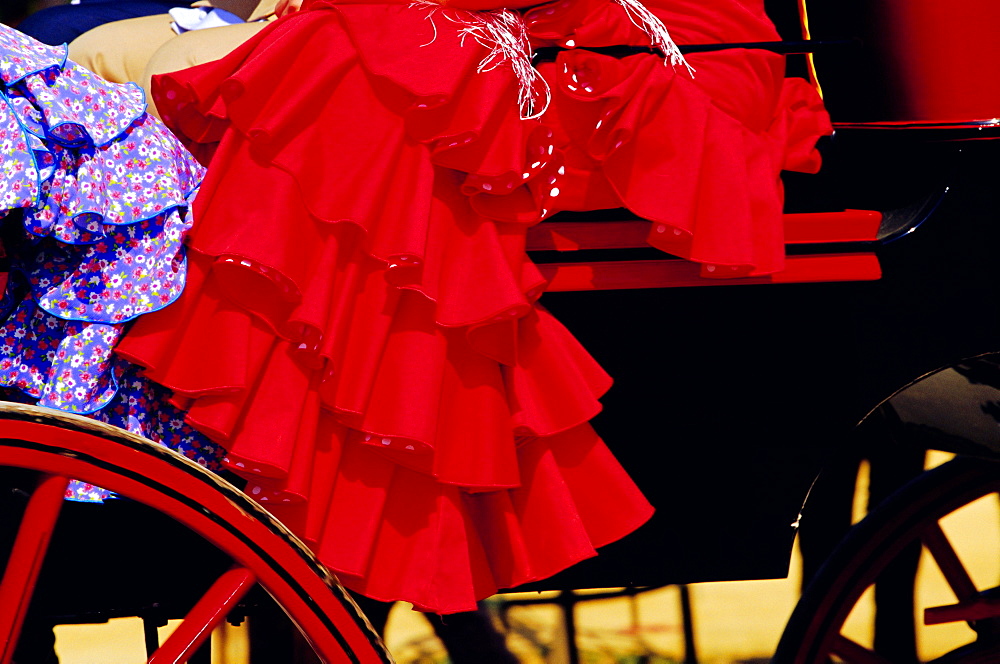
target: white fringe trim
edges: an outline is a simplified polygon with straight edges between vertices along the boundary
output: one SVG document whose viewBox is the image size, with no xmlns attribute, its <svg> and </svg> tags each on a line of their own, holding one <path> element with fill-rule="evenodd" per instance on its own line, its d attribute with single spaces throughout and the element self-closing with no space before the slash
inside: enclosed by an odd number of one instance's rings
<svg viewBox="0 0 1000 664">
<path fill-rule="evenodd" d="M 437 39 L 437 28 L 433 17 L 439 13 L 448 21 L 458 24 L 462 44 L 468 36 L 490 51 L 477 66 L 477 73 L 490 71 L 508 62 L 517 80 L 519 88 L 518 101 L 521 119 L 536 119 L 542 116 L 551 105 L 552 93 L 546 81 L 532 65 L 533 53 L 523 16 L 518 12 L 506 9 L 479 11 L 451 9 L 443 7 L 432 0 L 412 0 L 411 6 L 429 9 L 428 19 L 433 26 L 434 34 L 428 45 Z M 692 77 L 696 71 L 686 60 L 665 26 L 640 0 L 612 0 L 624 8 L 631 22 L 649 36 L 652 46 L 663 53 L 665 65 L 673 67 L 683 66 Z"/>
<path fill-rule="evenodd" d="M 551 103 L 552 95 L 548 84 L 532 64 L 533 54 L 527 30 L 522 15 L 518 12 L 506 9 L 476 11 L 449 9 L 425 0 L 417 0 L 411 5 L 429 8 L 428 18 L 434 26 L 434 15 L 439 14 L 449 21 L 458 24 L 461 43 L 470 37 L 490 52 L 477 65 L 477 73 L 489 71 L 508 63 L 518 82 L 518 103 L 521 119 L 537 119 L 545 113 Z M 437 37 L 436 24 L 431 44 Z"/>
<path fill-rule="evenodd" d="M 618 4 L 623 7 L 631 22 L 649 36 L 653 47 L 661 51 L 665 57 L 664 63 L 674 67 L 683 66 L 692 77 L 696 71 L 686 60 L 678 47 L 671 37 L 666 27 L 658 17 L 642 4 L 641 0 L 613 0 Z"/>
</svg>

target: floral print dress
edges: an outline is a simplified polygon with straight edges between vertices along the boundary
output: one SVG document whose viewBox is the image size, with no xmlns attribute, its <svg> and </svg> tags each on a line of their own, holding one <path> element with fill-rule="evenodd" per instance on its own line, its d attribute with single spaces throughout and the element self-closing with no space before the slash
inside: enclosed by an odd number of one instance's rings
<svg viewBox="0 0 1000 664">
<path fill-rule="evenodd" d="M 3 398 L 90 416 L 157 441 L 216 471 L 225 451 L 184 424 L 182 413 L 166 403 L 169 392 L 139 376 L 137 369 L 111 352 L 131 321 L 172 303 L 183 290 L 187 269 L 182 237 L 192 223 L 189 207 L 204 174 L 203 169 L 156 119 L 146 114 L 144 94 L 137 86 L 111 84 L 66 60 L 66 48 L 44 45 L 0 24 L 0 209 L 8 267 L 0 310 L 0 378 Z M 78 500 L 104 500 L 110 492 L 81 482 L 73 482 L 66 497 Z"/>
</svg>

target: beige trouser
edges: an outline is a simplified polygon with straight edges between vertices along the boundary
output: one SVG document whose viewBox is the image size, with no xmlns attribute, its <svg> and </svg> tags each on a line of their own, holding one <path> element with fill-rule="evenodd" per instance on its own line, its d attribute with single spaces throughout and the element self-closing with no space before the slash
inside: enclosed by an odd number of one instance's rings
<svg viewBox="0 0 1000 664">
<path fill-rule="evenodd" d="M 221 58 L 258 32 L 266 25 L 266 21 L 256 20 L 272 13 L 276 0 L 229 0 L 212 0 L 212 6 L 221 7 L 240 16 L 246 16 L 253 22 L 243 23 L 176 34 L 170 27 L 172 19 L 166 14 L 141 17 L 112 22 L 93 29 L 80 36 L 69 45 L 69 59 L 111 81 L 121 83 L 132 81 L 140 84 L 146 92 L 150 112 L 157 114 L 150 93 L 150 83 L 152 75 L 175 71 Z"/>
</svg>

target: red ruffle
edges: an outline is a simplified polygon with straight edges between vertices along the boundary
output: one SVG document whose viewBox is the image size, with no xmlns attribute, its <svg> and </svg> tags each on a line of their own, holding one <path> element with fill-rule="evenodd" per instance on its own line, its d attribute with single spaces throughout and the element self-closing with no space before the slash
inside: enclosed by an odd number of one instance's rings
<svg viewBox="0 0 1000 664">
<path fill-rule="evenodd" d="M 620 59 L 577 48 L 565 51 L 541 68 L 554 94 L 553 108 L 541 120 L 553 130 L 556 151 L 564 156 L 566 173 L 555 197 L 547 203 L 548 210 L 583 210 L 624 207 L 654 222 L 648 242 L 664 251 L 703 264 L 703 277 L 730 277 L 780 272 L 784 265 L 781 170 L 816 171 L 820 162 L 814 143 L 832 130 L 818 95 L 803 79 L 784 79 L 784 57 L 766 51 L 738 49 L 690 55 L 687 59 L 696 71 L 692 79 L 684 70 L 666 67 L 660 55 L 640 54 Z M 661 18 L 678 44 L 765 41 L 779 38 L 756 2 L 720 2 L 682 3 L 671 0 L 654 0 L 646 4 Z M 535 38 L 580 47 L 647 43 L 646 38 L 611 1 L 605 0 L 576 0 L 546 5 L 527 13 L 529 30 Z"/>
<path fill-rule="evenodd" d="M 175 306 L 139 321 L 117 350 L 171 390 L 193 425 L 229 448 L 229 467 L 251 480 L 247 490 L 303 536 L 350 587 L 381 600 L 405 599 L 426 610 L 445 612 L 473 609 L 476 600 L 503 588 L 550 576 L 639 526 L 653 511 L 587 423 L 611 381 L 567 331 L 535 303 L 545 283 L 523 252 L 526 225 L 538 219 L 540 203 L 531 183 L 555 167 L 547 128 L 519 120 L 514 79 L 506 68 L 475 74 L 483 49 L 472 44 L 462 47 L 452 25 L 438 16 L 438 39 L 425 11 L 401 5 L 352 5 L 309 11 L 276 23 L 222 61 L 158 79 L 156 91 L 168 121 L 192 143 L 212 144 L 213 164 L 195 206 L 187 289 Z M 502 221 L 478 213 L 492 197 L 507 201 Z M 388 34 L 406 36 L 398 51 L 383 48 Z"/>
<path fill-rule="evenodd" d="M 628 206 L 688 235 L 690 257 L 705 261 L 697 241 L 740 254 L 739 269 L 766 269 L 758 256 L 781 239 L 755 221 L 781 202 L 777 177 L 791 136 L 806 161 L 808 133 L 780 107 L 782 82 L 774 59 L 735 53 L 714 57 L 718 65 L 696 83 L 675 74 L 653 55 L 620 60 L 574 51 L 544 69 L 557 99 L 542 121 L 519 119 L 516 82 L 507 66 L 477 72 L 486 50 L 460 35 L 451 15 L 405 4 L 335 4 L 317 0 L 309 10 L 277 21 L 221 61 L 156 79 L 154 92 L 165 119 L 201 155 L 215 154 L 196 206 L 187 290 L 177 305 L 141 318 L 117 351 L 173 391 L 191 423 L 230 449 L 229 467 L 251 480 L 248 491 L 302 535 L 350 587 L 381 600 L 403 599 L 438 613 L 472 609 L 477 598 L 555 573 L 643 524 L 652 510 L 588 424 L 611 381 L 564 328 L 535 303 L 545 283 L 523 251 L 526 227 L 557 209 Z M 594 90 L 568 90 L 566 76 L 596 71 Z M 641 43 L 642 35 L 626 18 L 615 27 Z M 713 99 L 734 71 L 733 94 Z M 718 235 L 726 224 L 734 236 L 722 243 Z"/>
</svg>

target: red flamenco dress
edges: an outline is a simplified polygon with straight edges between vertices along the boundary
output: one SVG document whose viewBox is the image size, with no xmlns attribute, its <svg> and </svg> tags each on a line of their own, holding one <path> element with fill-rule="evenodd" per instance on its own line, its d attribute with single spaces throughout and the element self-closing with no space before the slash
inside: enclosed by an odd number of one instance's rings
<svg viewBox="0 0 1000 664">
<path fill-rule="evenodd" d="M 605 0 L 565 0 L 527 11 L 527 27 L 537 43 L 575 47 L 562 51 L 553 63 L 540 64 L 553 92 L 553 104 L 540 120 L 553 130 L 556 149 L 564 161 L 557 196 L 545 202 L 549 211 L 625 208 L 652 222 L 648 243 L 668 253 L 700 263 L 703 277 L 718 278 L 771 274 L 784 268 L 781 170 L 816 172 L 821 164 L 816 139 L 833 131 L 818 94 L 803 78 L 785 78 L 785 56 L 764 50 L 735 48 L 686 55 L 693 76 L 682 67 L 664 67 L 661 55 L 648 52 L 617 58 L 586 49 L 619 45 L 644 46 L 650 42 L 616 3 Z M 664 24 L 677 44 L 730 44 L 781 40 L 764 11 L 764 0 L 647 0 L 646 5 Z"/>
<path fill-rule="evenodd" d="M 572 51 L 540 69 L 552 90 L 553 102 L 541 119 L 523 119 L 514 70 L 467 31 L 479 14 L 400 3 L 338 3 L 316 0 L 306 10 L 277 21 L 222 60 L 159 78 L 154 89 L 166 123 L 211 164 L 194 209 L 186 290 L 175 305 L 141 318 L 118 347 L 119 355 L 146 368 L 146 376 L 171 390 L 190 424 L 229 450 L 227 466 L 249 480 L 247 490 L 306 540 L 346 586 L 378 600 L 408 600 L 420 609 L 442 613 L 467 610 L 496 590 L 547 577 L 639 527 L 653 510 L 589 425 L 611 381 L 567 331 L 536 303 L 546 284 L 524 252 L 525 229 L 558 208 L 633 205 L 639 213 L 657 212 L 691 244 L 677 253 L 701 260 L 697 247 L 715 178 L 734 169 L 747 197 L 772 197 L 732 204 L 735 225 L 751 225 L 760 208 L 780 199 L 776 172 L 789 156 L 791 116 L 776 59 L 742 54 L 718 56 L 719 72 L 699 60 L 696 83 L 652 53 L 621 60 Z M 610 0 L 580 0 L 539 7 L 522 16 L 537 45 L 566 44 L 567 37 L 649 44 L 621 7 Z M 564 62 L 601 75 L 594 99 L 564 92 Z M 739 114 L 711 96 L 730 73 Z M 656 191 L 657 201 L 640 190 L 668 176 L 677 190 Z M 716 41 L 746 41 L 736 27 L 710 35 Z M 661 122 L 661 102 L 688 114 Z M 594 114 L 612 120 L 612 130 L 594 129 Z M 648 156 L 662 141 L 674 142 L 673 152 Z M 769 26 L 762 14 L 748 11 L 747 24 Z"/>
</svg>

